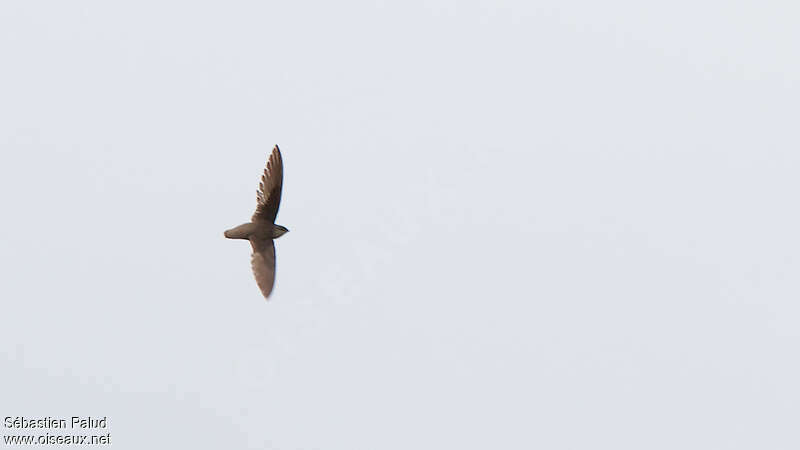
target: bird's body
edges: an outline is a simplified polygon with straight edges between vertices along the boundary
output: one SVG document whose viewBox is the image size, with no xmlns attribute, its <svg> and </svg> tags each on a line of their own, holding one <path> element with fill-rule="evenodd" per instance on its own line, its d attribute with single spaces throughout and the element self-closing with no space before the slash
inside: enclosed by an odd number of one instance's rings
<svg viewBox="0 0 800 450">
<path fill-rule="evenodd" d="M 265 222 L 250 222 L 241 225 L 229 230 L 225 231 L 225 237 L 232 239 L 249 239 L 252 237 L 259 239 L 276 239 L 289 231 L 283 226 Z"/>
<path fill-rule="evenodd" d="M 264 297 L 268 298 L 272 291 L 275 275 L 275 249 L 273 240 L 288 232 L 286 228 L 274 223 L 280 203 L 283 173 L 282 160 L 278 146 L 276 144 L 269 158 L 257 194 L 257 208 L 250 222 L 238 226 L 224 232 L 225 237 L 232 239 L 245 239 L 250 242 L 253 251 L 251 261 L 252 268 L 258 285 Z"/>
</svg>

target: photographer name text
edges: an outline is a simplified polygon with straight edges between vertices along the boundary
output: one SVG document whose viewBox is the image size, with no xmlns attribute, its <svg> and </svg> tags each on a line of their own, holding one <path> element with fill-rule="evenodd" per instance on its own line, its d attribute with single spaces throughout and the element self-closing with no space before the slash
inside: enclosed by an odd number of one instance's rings
<svg viewBox="0 0 800 450">
<path fill-rule="evenodd" d="M 68 418 L 60 417 L 38 417 L 34 418 L 19 416 L 5 416 L 3 422 L 5 428 L 26 429 L 103 429 L 108 427 L 108 420 L 106 416 L 101 417 L 81 416 L 72 416 Z"/>
</svg>

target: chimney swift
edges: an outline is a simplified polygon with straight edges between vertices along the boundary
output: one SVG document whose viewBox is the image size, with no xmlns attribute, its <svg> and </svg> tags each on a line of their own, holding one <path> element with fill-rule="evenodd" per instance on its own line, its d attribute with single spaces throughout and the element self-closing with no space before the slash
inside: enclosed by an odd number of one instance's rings
<svg viewBox="0 0 800 450">
<path fill-rule="evenodd" d="M 257 284 L 265 298 L 269 297 L 273 288 L 276 262 L 275 249 L 273 240 L 288 232 L 287 228 L 274 223 L 278 212 L 281 196 L 283 173 L 283 168 L 280 150 L 276 144 L 269 157 L 257 193 L 257 205 L 256 210 L 250 222 L 225 231 L 224 236 L 230 239 L 246 239 L 251 243 L 252 249 L 251 263 Z"/>
</svg>

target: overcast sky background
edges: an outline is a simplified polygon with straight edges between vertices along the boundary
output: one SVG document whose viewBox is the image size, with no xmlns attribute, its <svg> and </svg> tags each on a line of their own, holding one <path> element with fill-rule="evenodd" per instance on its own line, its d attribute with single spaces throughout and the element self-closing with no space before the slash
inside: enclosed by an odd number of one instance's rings
<svg viewBox="0 0 800 450">
<path fill-rule="evenodd" d="M 795 2 L 473 1 L 204 2 L 6 1 L 0 5 L 0 190 L 1 204 L 0 416 L 109 416 L 113 448 L 376 449 L 795 449 L 800 447 L 800 290 L 799 137 L 800 73 L 800 9 Z M 277 222 L 292 230 L 277 242 L 278 279 L 271 301 L 264 302 L 250 272 L 248 243 L 223 239 L 222 231 L 248 220 L 255 206 L 255 190 L 270 148 L 282 147 L 285 166 L 284 196 Z"/>
</svg>

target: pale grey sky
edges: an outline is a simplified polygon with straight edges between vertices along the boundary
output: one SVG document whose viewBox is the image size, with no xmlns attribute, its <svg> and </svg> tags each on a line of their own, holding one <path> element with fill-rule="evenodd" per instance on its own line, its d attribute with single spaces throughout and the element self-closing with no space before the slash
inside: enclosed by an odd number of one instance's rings
<svg viewBox="0 0 800 450">
<path fill-rule="evenodd" d="M 411 1 L 397 2 L 4 1 L 0 7 L 0 165 L 2 305 L 0 337 L 0 416 L 109 416 L 114 448 L 363 449 L 795 449 L 800 447 L 800 284 L 798 108 L 800 101 L 800 7 L 794 2 Z M 279 222 L 292 231 L 277 242 L 278 275 L 271 302 L 264 302 L 250 272 L 248 244 L 223 239 L 222 231 L 248 220 L 254 208 L 258 178 L 273 144 L 283 150 L 286 178 Z"/>
</svg>

